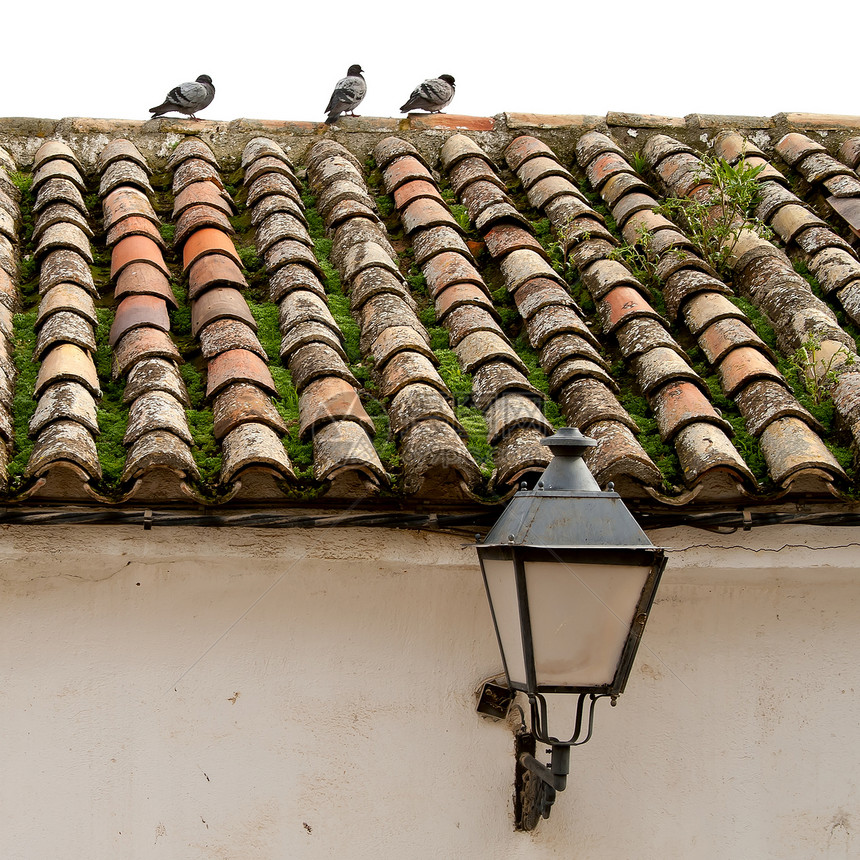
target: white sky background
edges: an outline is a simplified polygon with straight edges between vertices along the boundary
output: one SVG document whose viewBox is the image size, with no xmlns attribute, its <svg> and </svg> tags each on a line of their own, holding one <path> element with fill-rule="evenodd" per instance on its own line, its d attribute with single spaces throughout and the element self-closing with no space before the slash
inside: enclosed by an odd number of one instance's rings
<svg viewBox="0 0 860 860">
<path fill-rule="evenodd" d="M 354 61 L 364 67 L 369 93 L 357 113 L 367 116 L 400 116 L 398 109 L 421 79 L 447 73 L 457 78 L 457 93 L 448 112 L 486 116 L 505 111 L 604 115 L 609 110 L 680 116 L 690 113 L 769 115 L 787 111 L 859 115 L 854 51 L 837 49 L 832 39 L 810 31 L 810 18 L 795 13 L 789 4 L 766 0 L 726 6 L 680 0 L 504 3 L 454 2 L 301 2 L 162 2 L 96 4 L 47 1 L 37 4 L 8 4 L 2 16 L 0 115 L 57 118 L 69 116 L 148 119 L 148 108 L 161 102 L 169 88 L 205 73 L 213 78 L 217 96 L 200 118 L 215 120 L 247 118 L 320 121 L 334 84 Z M 815 4 L 817 19 L 852 29 L 858 17 L 854 5 L 821 0 Z"/>
</svg>

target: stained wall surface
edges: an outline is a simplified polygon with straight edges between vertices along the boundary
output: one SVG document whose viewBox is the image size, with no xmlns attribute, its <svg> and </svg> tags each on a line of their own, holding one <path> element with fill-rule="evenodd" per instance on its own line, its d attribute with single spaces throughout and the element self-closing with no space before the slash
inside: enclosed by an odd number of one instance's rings
<svg viewBox="0 0 860 860">
<path fill-rule="evenodd" d="M 473 712 L 477 683 L 500 668 L 473 549 L 457 536 L 377 530 L 289 531 L 5 526 L 0 547 L 0 854 L 9 860 L 55 857 L 167 858 L 400 857 L 616 858 L 857 857 L 857 632 L 860 627 L 860 590 L 856 578 L 857 532 L 849 529 L 775 528 L 725 536 L 684 529 L 651 535 L 671 548 L 669 567 L 626 693 L 617 708 L 599 707 L 595 738 L 573 754 L 570 786 L 535 834 L 514 833 L 512 821 L 513 742 L 511 725 L 487 722 Z"/>
</svg>

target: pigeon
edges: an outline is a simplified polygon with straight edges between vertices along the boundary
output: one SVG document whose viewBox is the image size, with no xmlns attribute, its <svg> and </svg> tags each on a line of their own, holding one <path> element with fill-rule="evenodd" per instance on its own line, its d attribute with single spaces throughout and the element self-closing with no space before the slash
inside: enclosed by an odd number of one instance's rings
<svg viewBox="0 0 860 860">
<path fill-rule="evenodd" d="M 414 110 L 424 110 L 432 113 L 441 112 L 450 102 L 453 98 L 455 93 L 455 79 L 450 75 L 444 74 L 436 78 L 427 79 L 414 89 L 406 103 L 400 108 L 400 112 L 408 112 Z"/>
<path fill-rule="evenodd" d="M 325 124 L 334 124 L 341 114 L 348 112 L 351 116 L 356 116 L 353 111 L 365 97 L 367 89 L 366 83 L 362 75 L 363 70 L 359 64 L 349 66 L 347 76 L 338 81 L 327 106 L 325 110 L 328 114 Z"/>
<path fill-rule="evenodd" d="M 215 88 L 209 75 L 201 75 L 193 82 L 186 82 L 170 90 L 161 105 L 149 109 L 154 118 L 172 111 L 188 115 L 193 119 L 197 120 L 196 113 L 205 108 L 212 102 L 215 94 Z"/>
</svg>

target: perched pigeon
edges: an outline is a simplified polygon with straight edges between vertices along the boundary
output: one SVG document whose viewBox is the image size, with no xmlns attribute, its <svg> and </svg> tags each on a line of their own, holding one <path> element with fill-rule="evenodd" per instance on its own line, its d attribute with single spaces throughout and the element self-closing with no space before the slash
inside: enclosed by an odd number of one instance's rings
<svg viewBox="0 0 860 860">
<path fill-rule="evenodd" d="M 400 109 L 401 112 L 408 112 L 414 110 L 424 110 L 432 113 L 439 112 L 448 105 L 455 95 L 455 80 L 451 75 L 443 74 L 438 77 L 426 80 L 413 90 L 409 99 Z"/>
<path fill-rule="evenodd" d="M 355 117 L 354 110 L 365 97 L 367 89 L 366 83 L 362 75 L 363 70 L 359 64 L 349 66 L 347 76 L 338 81 L 336 85 L 326 109 L 328 116 L 324 123 L 333 125 L 341 114 L 348 113 Z"/>
<path fill-rule="evenodd" d="M 188 115 L 193 119 L 198 119 L 194 114 L 210 105 L 216 92 L 209 75 L 201 75 L 193 82 L 186 82 L 170 90 L 162 104 L 148 110 L 156 117 L 172 111 Z"/>
</svg>

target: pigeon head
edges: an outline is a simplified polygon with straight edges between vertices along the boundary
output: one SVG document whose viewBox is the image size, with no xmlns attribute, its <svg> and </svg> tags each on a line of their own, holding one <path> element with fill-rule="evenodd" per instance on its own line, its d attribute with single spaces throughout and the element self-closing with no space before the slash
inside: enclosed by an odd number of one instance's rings
<svg viewBox="0 0 860 860">
<path fill-rule="evenodd" d="M 451 85 L 454 86 L 455 80 L 453 76 L 447 74 L 439 75 L 439 79 L 442 80 Z"/>
<path fill-rule="evenodd" d="M 212 84 L 212 80 L 210 76 L 204 74 L 196 78 L 196 82 L 206 84 Z"/>
<path fill-rule="evenodd" d="M 349 67 L 347 74 L 349 76 L 356 76 L 362 74 L 363 70 L 359 64 L 354 64 Z"/>
</svg>

